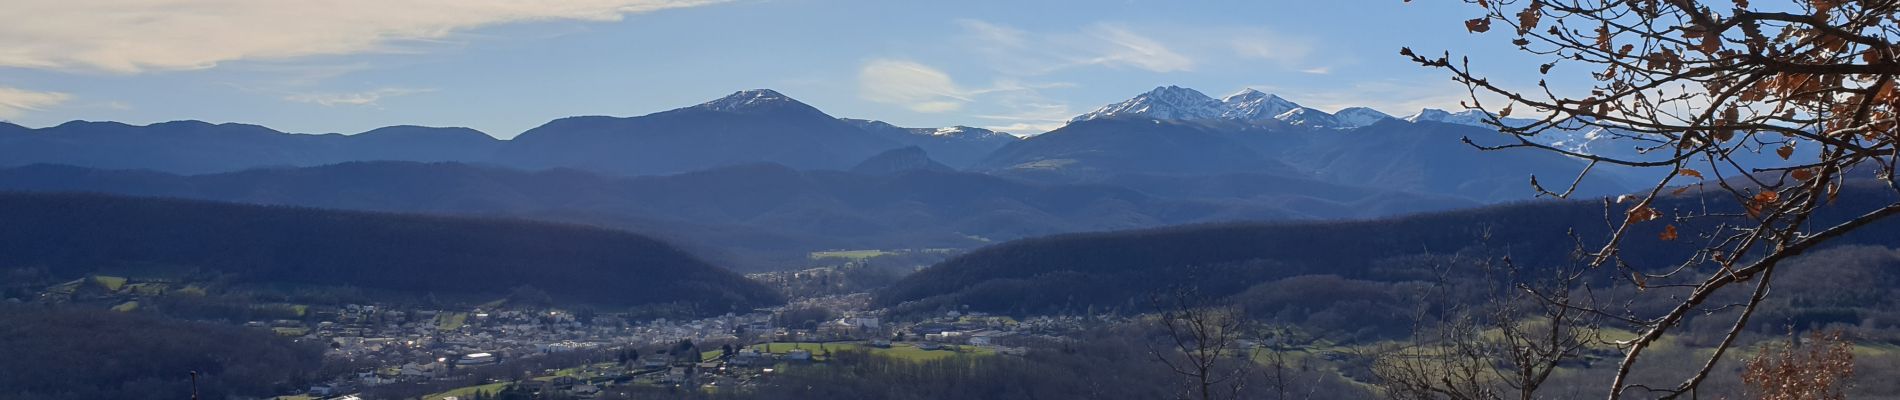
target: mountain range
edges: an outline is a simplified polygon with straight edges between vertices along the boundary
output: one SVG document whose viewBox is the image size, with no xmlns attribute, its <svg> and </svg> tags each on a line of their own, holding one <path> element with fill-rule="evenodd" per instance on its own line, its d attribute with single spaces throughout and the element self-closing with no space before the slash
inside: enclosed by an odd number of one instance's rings
<svg viewBox="0 0 1900 400">
<path fill-rule="evenodd" d="M 773 90 L 746 90 L 693 106 L 634 117 L 585 116 L 556 119 L 504 141 L 467 128 L 393 126 L 356 134 L 291 134 L 255 125 L 182 121 L 145 125 L 76 121 L 36 130 L 0 122 L 0 190 L 85 191 L 365 210 L 516 217 L 600 225 L 658 236 L 730 265 L 759 268 L 799 261 L 807 251 L 842 248 L 971 248 L 993 241 L 1059 233 L 1234 221 L 1371 218 L 1532 198 L 1527 175 L 1568 183 L 1585 162 L 1539 151 L 1478 151 L 1459 139 L 1510 140 L 1455 113 L 1429 111 L 1401 119 L 1365 107 L 1329 113 L 1251 89 L 1216 100 L 1192 89 L 1167 85 L 1082 115 L 1059 129 L 1026 138 L 975 127 L 911 128 L 874 120 L 839 118 Z M 1580 196 L 1624 194 L 1636 181 L 1626 176 L 1598 175 L 1582 181 Z"/>
</svg>

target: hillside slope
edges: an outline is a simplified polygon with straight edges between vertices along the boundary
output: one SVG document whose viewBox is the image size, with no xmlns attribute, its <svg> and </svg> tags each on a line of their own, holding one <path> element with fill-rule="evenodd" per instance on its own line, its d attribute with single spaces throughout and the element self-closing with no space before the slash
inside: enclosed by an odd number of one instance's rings
<svg viewBox="0 0 1900 400">
<path fill-rule="evenodd" d="M 1542 201 L 1366 221 L 1255 223 L 1186 226 L 1132 231 L 1061 235 L 1010 242 L 963 254 L 906 277 L 878 295 L 877 303 L 914 310 L 952 309 L 1023 314 L 1075 312 L 1091 308 L 1143 308 L 1149 295 L 1170 286 L 1190 286 L 1215 297 L 1236 294 L 1257 284 L 1300 275 L 1334 275 L 1346 278 L 1388 281 L 1429 278 L 1430 266 L 1419 264 L 1420 260 L 1475 251 L 1511 257 L 1517 265 L 1540 269 L 1566 262 L 1575 242 L 1572 232 L 1587 243 L 1600 243 L 1607 231 L 1602 203 Z M 1698 240 L 1659 241 L 1631 240 L 1619 251 L 1622 259 L 1637 268 L 1668 268 L 1697 246 Z M 1895 201 L 1891 192 L 1874 186 L 1845 190 L 1833 207 L 1816 214 L 1816 222 L 1836 221 Z M 1900 235 L 1900 220 L 1873 224 L 1832 244 L 1889 244 Z M 1657 209 L 1700 209 L 1699 197 L 1679 197 L 1659 202 Z M 1656 238 L 1664 223 L 1640 224 L 1630 232 L 1631 238 Z M 1684 225 L 1684 232 L 1700 232 L 1700 226 Z"/>
<path fill-rule="evenodd" d="M 711 265 L 659 241 L 625 232 L 550 223 L 405 215 L 82 194 L 42 194 L 0 193 L 0 221 L 8 221 L 0 233 L 0 266 L 44 267 L 54 274 L 76 276 L 104 271 L 216 273 L 223 279 L 270 285 L 344 286 L 397 292 L 499 297 L 524 284 L 545 290 L 557 301 L 626 306 L 674 302 L 693 304 L 703 312 L 720 313 L 773 304 L 781 299 L 754 281 Z"/>
</svg>

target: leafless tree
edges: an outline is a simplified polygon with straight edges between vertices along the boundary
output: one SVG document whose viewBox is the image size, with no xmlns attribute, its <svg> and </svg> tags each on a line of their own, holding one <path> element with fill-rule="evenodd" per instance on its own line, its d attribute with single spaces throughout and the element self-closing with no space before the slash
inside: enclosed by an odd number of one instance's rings
<svg viewBox="0 0 1900 400">
<path fill-rule="evenodd" d="M 1477 280 L 1481 296 L 1490 300 L 1471 306 L 1452 304 L 1435 320 L 1422 307 L 1413 342 L 1377 354 L 1372 368 L 1389 397 L 1404 399 L 1500 400 L 1510 398 L 1532 400 L 1559 365 L 1577 360 L 1594 346 L 1600 345 L 1601 314 L 1589 311 L 1598 306 L 1586 283 L 1587 269 L 1580 266 L 1540 269 L 1547 275 L 1533 276 L 1506 257 L 1478 260 L 1472 266 L 1486 278 Z M 1453 284 L 1443 271 L 1433 297 L 1452 297 L 1443 294 Z M 1447 272 L 1458 265 L 1445 265 L 1436 269 Z"/>
<path fill-rule="evenodd" d="M 1798 342 L 1792 332 L 1786 341 L 1765 344 L 1763 349 L 1755 356 L 1748 359 L 1743 372 L 1744 382 L 1747 386 L 1749 398 L 1767 400 L 1844 400 L 1847 382 L 1854 372 L 1854 357 L 1851 343 L 1843 339 L 1843 333 L 1839 331 L 1826 332 L 1813 331 L 1805 342 Z"/>
<path fill-rule="evenodd" d="M 1229 305 L 1210 305 L 1198 291 L 1190 288 L 1177 288 L 1156 296 L 1152 301 L 1157 311 L 1157 322 L 1164 331 L 1166 348 L 1150 348 L 1150 355 L 1185 379 L 1183 398 L 1207 400 L 1219 398 L 1239 398 L 1245 387 L 1246 377 L 1254 363 L 1247 359 L 1235 360 L 1237 355 L 1244 356 L 1245 352 L 1239 351 L 1238 341 L 1244 337 L 1248 325 L 1243 314 L 1237 307 Z"/>
<path fill-rule="evenodd" d="M 1494 81 L 1463 57 L 1423 55 L 1407 47 L 1400 52 L 1422 66 L 1444 70 L 1470 90 L 1467 107 L 1489 112 L 1488 122 L 1518 139 L 1506 145 L 1472 145 L 1487 149 L 1528 148 L 1561 153 L 1590 163 L 1567 189 L 1552 190 L 1531 179 L 1536 191 L 1567 198 L 1586 175 L 1607 165 L 1668 170 L 1664 176 L 1629 202 L 1609 205 L 1621 216 L 1600 248 L 1590 253 L 1593 268 L 1623 268 L 1634 285 L 1673 278 L 1688 280 L 1677 305 L 1664 312 L 1632 319 L 1638 335 L 1620 343 L 1624 353 L 1608 389 L 1611 400 L 1637 389 L 1665 399 L 1691 394 L 1724 356 L 1770 288 L 1771 279 L 1782 262 L 1830 240 L 1900 212 L 1900 202 L 1866 209 L 1840 210 L 1844 220 L 1815 221 L 1812 216 L 1831 205 L 1851 176 L 1870 176 L 1895 192 L 1896 127 L 1900 125 L 1900 94 L 1894 78 L 1900 74 L 1900 0 L 1777 0 L 1773 1 L 1625 0 L 1464 0 L 1477 11 L 1463 26 L 1477 35 L 1496 30 L 1521 51 L 1548 61 L 1535 67 L 1540 75 L 1574 78 L 1521 84 Z M 1629 372 L 1648 348 L 1693 314 L 1715 307 L 1709 300 L 1733 287 L 1750 292 L 1730 331 L 1701 368 L 1679 383 L 1656 386 L 1633 383 Z M 1638 144 L 1638 156 L 1615 157 L 1568 150 L 1533 140 L 1537 135 L 1559 129 L 1599 129 Z M 1678 260 L 1628 260 L 1617 251 L 1645 224 L 1666 224 L 1654 240 L 1698 239 L 1706 242 L 1698 253 Z M 1657 199 L 1698 189 L 1697 194 L 1733 203 L 1696 212 L 1656 210 Z M 1788 160 L 1801 153 L 1799 165 L 1766 166 L 1745 156 L 1770 152 Z M 1694 232 L 1678 232 L 1677 222 L 1705 219 Z M 1590 83 L 1588 89 L 1569 89 L 1564 85 L 1578 77 Z"/>
</svg>

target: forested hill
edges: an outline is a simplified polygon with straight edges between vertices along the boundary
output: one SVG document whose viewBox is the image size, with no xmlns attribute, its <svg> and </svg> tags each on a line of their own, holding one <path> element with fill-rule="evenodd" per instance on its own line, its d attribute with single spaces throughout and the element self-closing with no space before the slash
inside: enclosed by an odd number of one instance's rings
<svg viewBox="0 0 1900 400">
<path fill-rule="evenodd" d="M 1610 228 L 1606 217 L 1621 218 L 1628 204 L 1611 204 L 1607 214 L 1602 201 L 1539 201 L 1367 221 L 1216 224 L 1114 232 L 1059 235 L 1015 241 L 984 248 L 947 260 L 903 279 L 877 295 L 877 303 L 906 310 L 960 309 L 1017 314 L 1080 312 L 1087 309 L 1145 307 L 1151 294 L 1171 286 L 1193 287 L 1214 298 L 1239 293 L 1259 284 L 1299 275 L 1334 275 L 1349 279 L 1380 281 L 1422 280 L 1431 278 L 1431 260 L 1461 253 L 1511 257 L 1516 265 L 1538 268 L 1568 262 L 1578 240 L 1598 247 Z M 1706 240 L 1687 234 L 1672 242 L 1657 239 L 1667 220 L 1637 225 L 1619 254 L 1636 268 L 1666 268 Z M 1837 221 L 1893 201 L 1885 188 L 1845 189 L 1834 206 L 1816 214 L 1816 222 Z M 1834 242 L 1890 245 L 1900 234 L 1900 221 L 1883 221 Z M 1703 203 L 1694 195 L 1660 200 L 1656 208 L 1663 211 L 1698 209 Z M 1679 224 L 1684 232 L 1702 232 L 1701 227 Z"/>
<path fill-rule="evenodd" d="M 522 221 L 407 215 L 86 194 L 0 193 L 0 268 L 45 268 L 52 274 L 76 277 L 102 271 L 137 274 L 183 273 L 216 275 L 220 280 L 268 285 L 345 286 L 402 293 L 502 297 L 519 287 L 530 286 L 548 292 L 554 301 L 623 306 L 665 303 L 691 304 L 704 314 L 748 309 L 782 301 L 774 292 L 735 273 L 710 265 L 661 241 L 629 233 L 581 226 Z"/>
</svg>

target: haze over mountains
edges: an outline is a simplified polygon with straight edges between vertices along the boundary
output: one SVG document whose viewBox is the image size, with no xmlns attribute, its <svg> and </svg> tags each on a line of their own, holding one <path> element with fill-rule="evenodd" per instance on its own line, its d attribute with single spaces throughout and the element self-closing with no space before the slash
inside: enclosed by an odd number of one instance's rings
<svg viewBox="0 0 1900 400">
<path fill-rule="evenodd" d="M 554 120 L 505 141 L 465 128 L 394 126 L 353 135 L 292 135 L 260 126 L 180 121 L 143 126 L 77 121 L 36 130 L 0 123 L 0 168 L 0 190 L 88 191 L 369 210 L 510 216 L 602 225 L 665 237 L 733 264 L 761 269 L 824 248 L 969 248 L 992 242 L 1047 234 L 1228 221 L 1367 218 L 1533 198 L 1526 174 L 1567 182 L 1585 165 L 1581 160 L 1538 151 L 1482 152 L 1461 143 L 1460 138 L 1507 140 L 1494 131 L 1431 109 L 1405 120 L 1363 107 L 1328 113 L 1251 89 L 1216 100 L 1194 90 L 1169 85 L 1082 115 L 1058 130 L 1025 138 L 973 127 L 907 128 L 872 120 L 837 118 L 773 90 L 748 90 L 693 106 L 635 117 L 580 116 Z M 1584 180 L 1579 195 L 1623 194 L 1631 182 L 1605 175 Z M 73 167 L 24 167 L 33 164 L 61 164 Z"/>
</svg>

